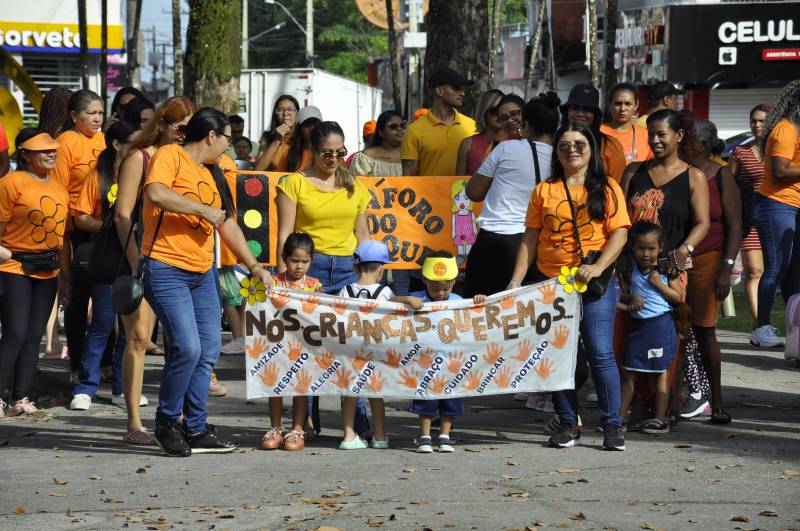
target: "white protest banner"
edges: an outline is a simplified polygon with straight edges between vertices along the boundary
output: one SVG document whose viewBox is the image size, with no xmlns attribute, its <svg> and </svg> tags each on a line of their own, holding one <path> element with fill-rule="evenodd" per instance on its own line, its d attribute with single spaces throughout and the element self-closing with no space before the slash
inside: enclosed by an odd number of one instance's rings
<svg viewBox="0 0 800 531">
<path fill-rule="evenodd" d="M 269 298 L 253 293 L 246 311 L 246 362 L 248 399 L 273 396 L 324 395 L 434 399 L 520 392 L 552 391 L 573 387 L 580 313 L 580 296 L 555 279 L 490 296 L 484 305 L 477 307 L 471 299 L 428 303 L 421 312 L 400 304 L 363 299 L 348 299 L 276 288 Z"/>
</svg>

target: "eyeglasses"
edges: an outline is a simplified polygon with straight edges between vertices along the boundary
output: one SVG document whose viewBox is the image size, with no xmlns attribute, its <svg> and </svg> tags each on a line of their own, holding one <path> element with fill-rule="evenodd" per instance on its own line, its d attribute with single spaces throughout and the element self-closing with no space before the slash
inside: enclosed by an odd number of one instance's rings
<svg viewBox="0 0 800 531">
<path fill-rule="evenodd" d="M 564 155 L 570 154 L 573 150 L 580 154 L 584 152 L 589 145 L 585 142 L 581 141 L 577 141 L 573 143 L 564 141 L 558 143 L 557 148 L 558 152 Z"/>
<path fill-rule="evenodd" d="M 400 122 L 398 123 L 393 123 L 387 124 L 387 127 L 393 131 L 402 130 L 406 129 L 406 123 L 404 122 Z"/>
<path fill-rule="evenodd" d="M 218 136 L 225 137 L 227 141 L 229 148 L 233 143 L 232 135 L 231 137 L 230 135 L 223 133 L 218 133 Z"/>
<path fill-rule="evenodd" d="M 522 110 L 518 109 L 506 114 L 501 115 L 497 118 L 500 123 L 504 123 L 508 122 L 512 120 L 516 120 L 520 118 L 522 114 Z"/>
<path fill-rule="evenodd" d="M 318 154 L 325 160 L 329 162 L 334 159 L 344 159 L 348 153 L 347 149 L 343 147 L 341 149 L 334 151 L 323 151 Z"/>
<path fill-rule="evenodd" d="M 290 107 L 288 108 L 278 108 L 275 110 L 276 114 L 294 114 L 298 111 L 294 107 Z"/>
</svg>

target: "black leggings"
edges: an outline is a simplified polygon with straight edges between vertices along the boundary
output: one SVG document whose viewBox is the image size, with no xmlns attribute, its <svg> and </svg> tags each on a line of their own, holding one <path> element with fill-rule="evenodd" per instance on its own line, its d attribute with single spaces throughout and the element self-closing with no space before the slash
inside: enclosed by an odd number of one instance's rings
<svg viewBox="0 0 800 531">
<path fill-rule="evenodd" d="M 475 244 L 471 248 L 467 261 L 463 296 L 467 299 L 479 294 L 491 295 L 505 290 L 511 278 L 515 264 L 517 252 L 523 235 L 522 233 L 508 235 L 495 233 L 481 229 L 478 234 Z M 536 267 L 532 266 L 525 278 L 523 284 L 532 282 Z"/>
<path fill-rule="evenodd" d="M 72 372 L 78 371 L 81 363 L 88 323 L 88 310 L 92 285 L 87 274 L 82 272 L 74 272 L 72 277 L 71 298 L 69 303 L 64 310 L 64 327 L 70 359 L 70 367 Z"/>
<path fill-rule="evenodd" d="M 0 304 L 0 320 L 2 324 L 2 335 L 0 339 L 0 395 L 13 384 L 12 401 L 16 401 L 26 397 L 33 379 L 37 365 L 40 345 L 55 298 L 57 287 L 57 279 L 53 278 L 41 280 L 21 275 L 2 272 L 0 276 L 4 291 Z"/>
</svg>

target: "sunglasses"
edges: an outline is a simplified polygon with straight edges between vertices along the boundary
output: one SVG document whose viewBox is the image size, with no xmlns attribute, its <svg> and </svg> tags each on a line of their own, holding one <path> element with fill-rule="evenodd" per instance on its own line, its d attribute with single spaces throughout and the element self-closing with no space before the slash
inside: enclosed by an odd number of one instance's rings
<svg viewBox="0 0 800 531">
<path fill-rule="evenodd" d="M 564 155 L 570 154 L 573 150 L 580 154 L 584 152 L 589 145 L 585 142 L 581 141 L 577 141 L 573 143 L 564 141 L 558 143 L 557 148 L 558 152 Z"/>
<path fill-rule="evenodd" d="M 329 162 L 335 159 L 343 159 L 347 156 L 348 152 L 346 148 L 342 148 L 335 151 L 324 151 L 319 153 L 320 157 Z"/>
<path fill-rule="evenodd" d="M 387 126 L 390 130 L 394 131 L 403 130 L 407 127 L 405 122 L 400 122 L 398 123 L 393 123 L 387 124 Z"/>
<path fill-rule="evenodd" d="M 229 148 L 233 143 L 232 135 L 231 137 L 230 135 L 223 133 L 219 133 L 218 136 L 225 137 L 227 141 Z"/>
<path fill-rule="evenodd" d="M 498 116 L 498 123 L 504 123 L 508 122 L 512 120 L 518 120 L 522 114 L 522 110 L 518 109 L 510 112 L 510 113 Z"/>
</svg>

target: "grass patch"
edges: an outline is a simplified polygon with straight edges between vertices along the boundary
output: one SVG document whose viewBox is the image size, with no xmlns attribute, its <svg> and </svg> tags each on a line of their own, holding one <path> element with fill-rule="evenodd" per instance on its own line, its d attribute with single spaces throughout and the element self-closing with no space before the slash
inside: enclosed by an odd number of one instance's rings
<svg viewBox="0 0 800 531">
<path fill-rule="evenodd" d="M 734 299 L 736 316 L 728 318 L 719 318 L 717 326 L 718 329 L 734 331 L 746 333 L 751 333 L 753 326 L 753 322 L 746 304 L 743 291 L 739 290 L 734 290 Z M 781 295 L 777 294 L 774 301 L 771 316 L 771 322 L 778 330 L 780 336 L 785 337 L 786 331 L 786 327 L 785 304 Z"/>
</svg>

